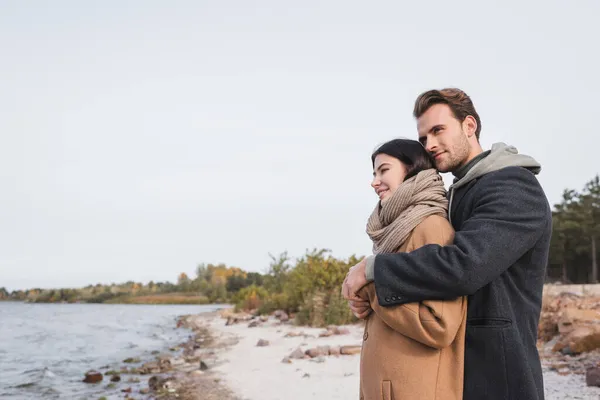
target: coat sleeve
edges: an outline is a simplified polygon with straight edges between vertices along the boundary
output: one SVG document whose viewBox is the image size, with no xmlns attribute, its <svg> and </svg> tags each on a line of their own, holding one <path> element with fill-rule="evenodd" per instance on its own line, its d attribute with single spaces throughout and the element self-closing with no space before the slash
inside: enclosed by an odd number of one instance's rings
<svg viewBox="0 0 600 400">
<path fill-rule="evenodd" d="M 471 213 L 455 234 L 453 244 L 444 246 L 433 244 L 427 245 L 408 253 L 380 254 L 375 257 L 374 268 L 375 289 L 381 305 L 388 306 L 421 301 L 427 299 L 451 299 L 472 294 L 499 276 L 531 249 L 552 223 L 547 199 L 535 176 L 525 168 L 509 167 L 486 175 L 472 188 L 474 198 Z"/>
<path fill-rule="evenodd" d="M 363 288 L 359 294 L 362 298 L 368 298 L 374 311 L 379 318 L 394 330 L 421 343 L 434 348 L 441 349 L 450 345 L 453 341 L 465 317 L 467 307 L 466 298 L 462 297 L 454 300 L 427 300 L 417 303 L 404 304 L 391 307 L 383 307 L 379 304 L 373 282 Z M 451 226 L 444 218 L 437 216 L 431 216 L 424 221 L 414 230 L 410 240 L 410 247 L 417 248 L 428 243 L 434 243 L 442 245 L 451 243 L 453 234 Z"/>
</svg>

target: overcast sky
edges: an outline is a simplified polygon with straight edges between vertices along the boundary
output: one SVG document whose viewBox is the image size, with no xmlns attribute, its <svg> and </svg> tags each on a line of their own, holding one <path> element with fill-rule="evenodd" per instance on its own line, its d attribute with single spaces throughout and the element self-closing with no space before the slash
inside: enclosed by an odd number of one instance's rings
<svg viewBox="0 0 600 400">
<path fill-rule="evenodd" d="M 410 112 L 417 94 L 432 88 L 458 86 L 470 94 L 482 119 L 481 141 L 485 148 L 501 140 L 538 159 L 544 167 L 539 178 L 551 203 L 557 202 L 564 187 L 579 189 L 598 172 L 600 65 L 598 49 L 600 2 L 593 0 L 563 1 L 429 2 L 301 1 L 53 1 L 0 0 L 0 285 L 12 289 L 35 287 L 74 287 L 97 283 L 176 280 L 178 272 L 193 274 L 197 263 L 224 263 L 263 273 L 269 264 L 269 253 L 300 256 L 309 248 L 329 248 L 338 257 L 369 254 L 371 246 L 365 231 L 366 220 L 377 200 L 369 185 L 371 177 L 370 152 L 380 142 L 400 136 L 416 138 L 416 126 Z"/>
</svg>

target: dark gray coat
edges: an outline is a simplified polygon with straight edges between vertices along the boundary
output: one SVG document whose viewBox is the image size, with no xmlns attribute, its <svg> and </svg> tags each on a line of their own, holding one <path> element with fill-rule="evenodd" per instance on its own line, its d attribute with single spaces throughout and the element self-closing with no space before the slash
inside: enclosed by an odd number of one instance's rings
<svg viewBox="0 0 600 400">
<path fill-rule="evenodd" d="M 376 255 L 374 263 L 374 275 L 377 296 L 382 307 L 433 299 L 451 299 L 468 294 L 468 304 L 465 361 L 464 400 L 544 400 L 542 371 L 536 343 L 552 224 L 550 208 L 546 197 L 534 174 L 526 168 L 509 166 L 485 174 L 454 190 L 451 210 L 452 224 L 456 231 L 454 244 L 448 246 L 428 245 L 409 253 Z"/>
</svg>

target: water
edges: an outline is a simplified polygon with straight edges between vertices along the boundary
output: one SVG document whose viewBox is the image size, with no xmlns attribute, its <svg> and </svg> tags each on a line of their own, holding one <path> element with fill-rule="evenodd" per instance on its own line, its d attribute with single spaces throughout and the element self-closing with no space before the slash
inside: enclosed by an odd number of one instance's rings
<svg viewBox="0 0 600 400">
<path fill-rule="evenodd" d="M 107 394 L 107 378 L 100 384 L 91 385 L 81 382 L 86 371 L 108 365 L 117 370 L 124 364 L 120 361 L 130 357 L 152 358 L 151 351 L 165 351 L 171 346 L 181 343 L 188 337 L 189 331 L 176 328 L 176 316 L 213 311 L 221 307 L 214 305 L 201 306 L 195 305 L 114 305 L 92 304 L 34 304 L 10 302 L 0 302 L 0 399 L 96 399 Z"/>
</svg>

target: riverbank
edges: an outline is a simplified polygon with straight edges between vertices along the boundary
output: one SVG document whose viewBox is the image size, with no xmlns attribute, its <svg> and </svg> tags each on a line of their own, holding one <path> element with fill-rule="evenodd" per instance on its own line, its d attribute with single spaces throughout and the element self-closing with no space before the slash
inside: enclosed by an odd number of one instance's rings
<svg viewBox="0 0 600 400">
<path fill-rule="evenodd" d="M 284 398 L 291 400 L 310 399 L 358 399 L 359 365 L 360 353 L 354 350 L 360 347 L 363 337 L 363 324 L 360 323 L 327 329 L 300 327 L 282 321 L 275 317 L 249 319 L 242 317 L 236 322 L 226 310 L 220 318 L 217 313 L 203 318 L 212 335 L 229 343 L 218 356 L 219 364 L 213 369 L 221 375 L 221 382 L 231 389 L 233 394 L 246 400 L 276 400 Z M 551 361 L 544 360 L 544 375 L 546 400 L 564 400 L 568 399 L 597 400 L 600 396 L 600 388 L 586 386 L 585 375 L 572 373 L 565 375 L 555 371 Z"/>
<path fill-rule="evenodd" d="M 189 329 L 188 339 L 170 349 L 167 354 L 155 354 L 154 360 L 133 360 L 134 364 L 123 364 L 120 371 L 104 371 L 105 380 L 112 378 L 116 372 L 120 377 L 119 386 L 110 389 L 129 390 L 133 399 L 141 395 L 143 399 L 225 400 L 334 399 L 349 399 L 358 398 L 360 348 L 363 338 L 363 323 L 324 328 L 296 327 L 283 312 L 261 317 L 245 314 L 234 314 L 230 308 L 219 311 L 179 317 L 176 329 Z M 585 375 L 557 370 L 555 359 L 543 359 L 546 400 L 563 400 L 576 398 L 582 400 L 597 400 L 600 396 L 600 388 L 586 386 Z"/>
</svg>

